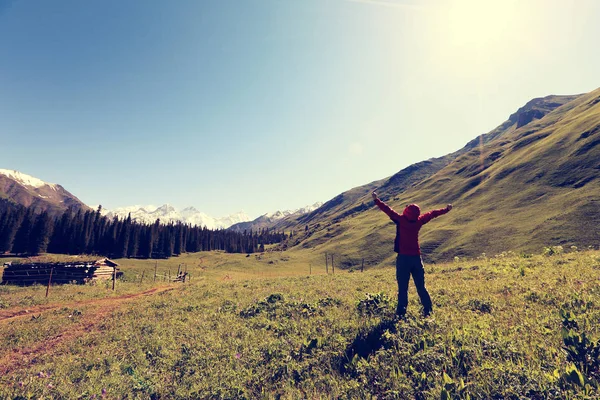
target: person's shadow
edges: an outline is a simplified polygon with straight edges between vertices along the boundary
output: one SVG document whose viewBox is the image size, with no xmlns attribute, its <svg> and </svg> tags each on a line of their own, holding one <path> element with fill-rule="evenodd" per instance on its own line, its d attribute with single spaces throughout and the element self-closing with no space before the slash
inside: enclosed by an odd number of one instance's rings
<svg viewBox="0 0 600 400">
<path fill-rule="evenodd" d="M 393 318 L 382 319 L 382 321 L 367 331 L 362 331 L 357 334 L 352 343 L 348 345 L 343 356 L 341 355 L 340 372 L 345 373 L 349 373 L 353 370 L 348 367 L 352 364 L 355 357 L 366 358 L 384 346 L 384 342 L 382 339 L 382 335 L 387 331 L 394 334 L 397 333 L 397 328 L 396 324 L 398 320 Z"/>
</svg>

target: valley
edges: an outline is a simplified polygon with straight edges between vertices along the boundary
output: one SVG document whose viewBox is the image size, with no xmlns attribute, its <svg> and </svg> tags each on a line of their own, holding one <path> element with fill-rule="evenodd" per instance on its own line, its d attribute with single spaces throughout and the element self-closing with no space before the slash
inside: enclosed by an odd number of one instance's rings
<svg viewBox="0 0 600 400">
<path fill-rule="evenodd" d="M 47 300 L 42 286 L 20 288 L 0 285 L 2 318 L 0 397 L 121 398 L 273 398 L 323 397 L 436 398 L 561 398 L 575 396 L 591 399 L 598 395 L 598 366 L 581 351 L 598 351 L 598 343 L 593 341 L 573 353 L 563 351 L 570 344 L 562 332 L 594 338 L 600 334 L 596 322 L 600 315 L 597 299 L 600 288 L 600 252 L 553 249 L 554 253 L 523 257 L 507 253 L 426 266 L 427 283 L 434 302 L 434 318 L 422 319 L 414 286 L 410 288 L 407 321 L 392 320 L 396 289 L 393 267 L 385 263 L 361 271 L 328 271 L 304 251 L 264 253 L 261 257 L 202 252 L 158 263 L 158 280 L 152 280 L 156 261 L 118 260 L 126 274 L 113 292 L 105 285 L 54 285 Z M 168 284 L 160 276 L 182 264 L 192 276 L 187 283 Z M 304 267 L 314 261 L 312 273 Z M 145 270 L 146 280 L 138 281 Z"/>
</svg>

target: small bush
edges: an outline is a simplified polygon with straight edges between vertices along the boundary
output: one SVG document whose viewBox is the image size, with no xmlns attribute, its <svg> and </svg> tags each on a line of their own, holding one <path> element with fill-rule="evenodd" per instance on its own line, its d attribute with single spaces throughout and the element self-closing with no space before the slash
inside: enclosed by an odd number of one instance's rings
<svg viewBox="0 0 600 400">
<path fill-rule="evenodd" d="M 563 328 L 562 327 L 563 349 L 567 356 L 567 361 L 572 363 L 563 375 L 563 382 L 569 385 L 573 385 L 583 387 L 587 385 L 597 388 L 600 383 L 600 341 L 592 339 L 584 332 L 579 332 L 579 326 L 573 313 L 563 308 L 560 312 Z"/>
<path fill-rule="evenodd" d="M 386 312 L 390 307 L 390 299 L 385 293 L 381 292 L 374 294 L 370 293 L 366 293 L 365 299 L 359 300 L 356 307 L 358 312 L 362 316 L 380 316 L 386 314 Z"/>
<path fill-rule="evenodd" d="M 493 307 L 491 302 L 485 300 L 473 299 L 468 301 L 467 305 L 470 310 L 482 313 L 490 313 L 493 311 Z"/>
<path fill-rule="evenodd" d="M 561 254 L 565 251 L 564 250 L 562 246 L 548 246 L 550 247 L 545 247 L 543 251 L 543 255 L 547 256 L 551 256 Z"/>
<path fill-rule="evenodd" d="M 273 304 L 280 301 L 283 301 L 284 299 L 283 295 L 279 293 L 275 293 L 277 294 L 272 294 L 267 297 L 266 300 L 267 303 Z"/>
</svg>

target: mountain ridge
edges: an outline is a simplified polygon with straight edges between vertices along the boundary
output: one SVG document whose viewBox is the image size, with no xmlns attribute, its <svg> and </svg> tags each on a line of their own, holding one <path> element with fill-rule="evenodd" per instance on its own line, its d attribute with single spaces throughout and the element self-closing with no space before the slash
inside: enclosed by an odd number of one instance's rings
<svg viewBox="0 0 600 400">
<path fill-rule="evenodd" d="M 301 246 L 312 250 L 338 254 L 341 259 L 359 259 L 366 256 L 378 261 L 392 257 L 391 246 L 395 232 L 386 216 L 373 206 L 369 193 L 376 189 L 381 198 L 399 211 L 408 203 L 419 202 L 423 209 L 438 208 L 455 202 L 455 210 L 424 228 L 420 241 L 427 261 L 447 259 L 457 256 L 476 256 L 482 252 L 523 251 L 539 251 L 546 245 L 588 246 L 600 243 L 600 199 L 597 193 L 600 157 L 600 88 L 584 95 L 554 96 L 533 99 L 493 130 L 470 141 L 461 149 L 445 156 L 416 163 L 387 178 L 346 191 L 327 202 L 319 209 L 299 219 L 293 228 L 300 233 L 308 228 L 306 235 L 296 235 L 288 246 Z M 569 224 L 568 215 L 581 225 L 577 229 Z M 535 212 L 542 205 L 547 208 Z"/>
<path fill-rule="evenodd" d="M 302 216 L 312 212 L 322 206 L 323 202 L 317 202 L 311 205 L 292 210 L 281 211 L 277 211 L 273 213 L 266 213 L 253 220 L 232 225 L 229 229 L 235 230 L 240 232 L 249 230 L 256 231 L 266 228 L 270 229 L 283 230 L 289 227 L 294 221 Z"/>
<path fill-rule="evenodd" d="M 52 215 L 58 215 L 70 208 L 77 210 L 86 210 L 89 208 L 75 196 L 59 184 L 49 183 L 24 173 L 14 170 L 0 169 L 0 196 L 16 204 L 32 208 L 37 214 L 45 211 Z"/>
</svg>

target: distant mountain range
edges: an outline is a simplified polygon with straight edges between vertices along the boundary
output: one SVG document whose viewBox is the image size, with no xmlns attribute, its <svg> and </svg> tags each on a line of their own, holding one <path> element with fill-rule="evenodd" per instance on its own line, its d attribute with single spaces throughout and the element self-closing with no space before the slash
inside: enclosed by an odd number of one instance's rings
<svg viewBox="0 0 600 400">
<path fill-rule="evenodd" d="M 276 222 L 291 217 L 297 217 L 313 211 L 323 203 L 316 203 L 312 205 L 294 210 L 278 211 L 262 215 L 253 221 L 242 211 L 224 217 L 216 218 L 199 211 L 193 207 L 189 207 L 179 210 L 168 204 L 157 207 L 152 205 L 142 206 L 138 205 L 118 208 L 111 210 L 103 209 L 101 213 L 110 218 L 116 216 L 120 218 L 127 218 L 130 214 L 132 219 L 142 223 L 153 224 L 158 218 L 163 223 L 167 223 L 179 221 L 189 224 L 205 227 L 209 229 L 224 229 L 234 226 L 242 227 L 241 230 L 248 229 L 256 229 L 267 226 L 261 223 L 268 220 L 269 226 Z M 71 206 L 75 211 L 81 209 L 86 210 L 90 208 L 61 186 L 57 184 L 45 182 L 37 178 L 15 170 L 0 169 L 0 198 L 27 207 L 33 207 L 36 212 L 48 211 L 51 215 L 60 215 Z"/>
<path fill-rule="evenodd" d="M 79 209 L 87 210 L 89 208 L 75 196 L 66 190 L 60 185 L 46 182 L 34 177 L 15 170 L 0 169 L 0 197 L 8 200 L 14 203 L 33 208 L 37 212 L 47 211 L 52 215 L 60 214 L 70 207 L 76 210 Z"/>
<path fill-rule="evenodd" d="M 255 221 L 268 220 L 270 223 L 293 215 L 299 216 L 312 211 L 323 203 L 316 203 L 313 205 L 294 210 L 278 211 L 272 213 L 268 213 L 252 221 L 249 216 L 242 211 L 224 217 L 216 218 L 199 211 L 193 207 L 187 207 L 180 211 L 168 204 L 158 207 L 150 205 L 146 206 L 134 206 L 118 208 L 111 210 L 103 210 L 102 214 L 110 218 L 117 216 L 120 218 L 126 218 L 130 213 L 132 219 L 146 223 L 153 223 L 158 219 L 164 223 L 174 222 L 179 221 L 193 225 L 204 226 L 210 229 L 222 229 L 233 228 L 240 231 L 247 229 L 257 230 L 260 224 Z"/>
<path fill-rule="evenodd" d="M 213 230 L 218 229 L 224 229 L 234 224 L 242 222 L 249 221 L 250 217 L 246 215 L 243 211 L 220 218 L 216 218 L 199 211 L 193 207 L 188 207 L 178 211 L 173 205 L 166 204 L 159 207 L 150 205 L 144 206 L 137 205 L 133 206 L 117 208 L 110 210 L 102 210 L 102 214 L 110 218 L 117 216 L 120 218 L 126 218 L 130 214 L 132 219 L 144 223 L 154 223 L 158 218 L 163 223 L 175 222 L 180 221 L 188 224 L 206 227 Z"/>
<path fill-rule="evenodd" d="M 252 230 L 254 231 L 266 228 L 282 229 L 293 224 L 302 216 L 311 213 L 323 205 L 323 202 L 317 202 L 312 205 L 297 209 L 264 214 L 252 221 L 242 222 L 234 224 L 229 228 L 237 231 Z"/>
</svg>

